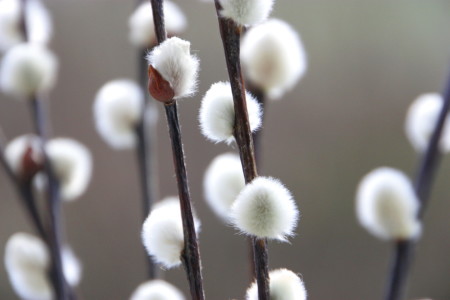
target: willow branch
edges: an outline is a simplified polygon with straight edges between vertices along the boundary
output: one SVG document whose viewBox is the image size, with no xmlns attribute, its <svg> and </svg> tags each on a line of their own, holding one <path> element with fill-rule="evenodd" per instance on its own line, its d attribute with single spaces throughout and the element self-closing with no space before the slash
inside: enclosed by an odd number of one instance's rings
<svg viewBox="0 0 450 300">
<path fill-rule="evenodd" d="M 220 14 L 221 6 L 218 0 L 215 0 L 216 9 L 219 25 L 220 32 L 223 44 L 233 98 L 235 114 L 235 119 L 234 136 L 239 149 L 241 162 L 246 183 L 248 183 L 258 176 L 257 172 L 255 155 L 254 150 L 253 138 L 251 133 L 247 110 L 247 106 L 245 94 L 245 87 L 242 75 L 240 61 L 240 39 L 242 28 L 230 19 L 221 18 Z M 256 237 L 252 237 L 253 253 L 259 300 L 270 300 L 268 265 L 268 256 L 267 241 Z"/>
</svg>

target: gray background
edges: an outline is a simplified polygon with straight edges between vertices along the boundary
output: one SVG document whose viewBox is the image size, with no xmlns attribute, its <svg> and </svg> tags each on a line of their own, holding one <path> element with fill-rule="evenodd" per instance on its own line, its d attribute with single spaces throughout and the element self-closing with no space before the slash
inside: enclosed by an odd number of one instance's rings
<svg viewBox="0 0 450 300">
<path fill-rule="evenodd" d="M 292 191 L 301 210 L 302 218 L 291 244 L 270 243 L 270 268 L 286 267 L 302 274 L 311 299 L 380 299 L 386 275 L 391 245 L 374 239 L 357 224 L 354 214 L 354 195 L 357 184 L 363 175 L 378 166 L 393 166 L 413 175 L 418 159 L 404 135 L 404 118 L 408 105 L 420 93 L 442 91 L 450 65 L 450 5 L 449 1 L 391 0 L 279 0 L 272 16 L 285 19 L 300 32 L 308 53 L 309 69 L 303 81 L 281 101 L 269 104 L 264 131 L 264 159 L 261 173 L 280 178 Z M 56 33 L 51 47 L 59 55 L 61 66 L 57 87 L 51 95 L 51 119 L 55 136 L 68 136 L 78 139 L 91 149 L 95 160 L 95 170 L 89 190 L 79 201 L 64 206 L 69 240 L 84 264 L 84 277 L 79 290 L 85 299 L 127 299 L 136 286 L 145 279 L 145 267 L 139 237 L 141 218 L 135 159 L 132 151 L 116 152 L 107 147 L 94 130 L 91 108 L 94 95 L 101 85 L 111 79 L 136 76 L 136 52 L 127 40 L 127 19 L 134 7 L 133 1 L 68 1 L 46 1 L 53 14 Z M 219 221 L 204 203 L 202 193 L 202 174 L 214 156 L 228 150 L 226 146 L 209 143 L 200 134 L 197 117 L 201 97 L 212 83 L 227 78 L 215 12 L 211 4 L 190 0 L 177 0 L 189 18 L 189 28 L 182 37 L 192 42 L 192 48 L 201 60 L 200 86 L 198 95 L 179 104 L 189 176 L 194 204 L 204 226 L 200 238 L 206 294 L 208 299 L 243 299 L 248 284 L 245 239 Z M 450 279 L 449 190 L 450 160 L 444 158 L 425 220 L 424 234 L 419 245 L 409 287 L 409 300 L 428 296 L 437 300 L 450 300 Z M 32 231 L 4 172 L 0 172 L 0 246 L 14 231 Z M 29 111 L 25 103 L 0 97 L 0 124 L 10 138 L 30 131 Z M 162 114 L 158 128 L 159 192 L 162 197 L 176 192 L 165 121 Z M 4 268 L 0 268 L 0 299 L 15 299 Z M 168 271 L 165 277 L 187 293 L 187 283 L 182 269 Z"/>
</svg>

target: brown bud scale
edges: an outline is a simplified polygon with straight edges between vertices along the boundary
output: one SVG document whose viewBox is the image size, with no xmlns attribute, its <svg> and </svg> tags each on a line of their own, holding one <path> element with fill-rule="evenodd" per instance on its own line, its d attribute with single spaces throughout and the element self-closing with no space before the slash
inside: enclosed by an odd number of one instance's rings
<svg viewBox="0 0 450 300">
<path fill-rule="evenodd" d="M 174 98 L 175 94 L 169 82 L 163 78 L 161 74 L 151 65 L 149 65 L 148 70 L 149 81 L 148 82 L 148 90 L 151 96 L 156 100 L 164 103 L 168 103 L 172 102 L 173 98 Z"/>
</svg>

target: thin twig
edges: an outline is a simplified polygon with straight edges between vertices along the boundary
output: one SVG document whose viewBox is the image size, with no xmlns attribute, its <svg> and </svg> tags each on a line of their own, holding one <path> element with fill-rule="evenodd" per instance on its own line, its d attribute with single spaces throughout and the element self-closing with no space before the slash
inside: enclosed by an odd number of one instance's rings
<svg viewBox="0 0 450 300">
<path fill-rule="evenodd" d="M 202 284 L 201 263 L 194 222 L 191 204 L 187 175 L 184 158 L 184 152 L 181 139 L 176 100 L 171 103 L 165 105 L 166 116 L 169 126 L 169 131 L 172 147 L 173 159 L 177 181 L 182 219 L 184 238 L 184 249 L 181 257 L 189 280 L 192 299 L 199 300 L 204 300 L 204 293 Z"/>
<path fill-rule="evenodd" d="M 419 220 L 422 220 L 428 203 L 431 190 L 440 160 L 441 154 L 439 148 L 439 144 L 450 107 L 450 75 L 448 81 L 443 97 L 444 101 L 434 129 L 425 152 L 421 157 L 414 182 L 414 188 L 417 196 L 421 204 L 418 215 Z M 386 291 L 385 300 L 399 300 L 404 298 L 409 269 L 411 264 L 415 246 L 415 241 L 398 241 L 395 245 L 389 279 Z"/>
<path fill-rule="evenodd" d="M 45 126 L 46 117 L 42 105 L 42 101 L 36 97 L 34 97 L 28 101 L 31 103 L 31 108 L 36 134 L 40 137 L 42 149 L 44 168 L 47 180 L 47 193 L 48 201 L 47 201 L 49 216 L 48 228 L 50 253 L 52 258 L 51 270 L 50 272 L 55 284 L 55 292 L 57 299 L 66 300 L 70 299 L 72 294 L 66 281 L 63 271 L 61 252 L 62 246 L 61 217 L 60 185 L 51 165 L 50 160 L 45 150 L 46 137 Z"/>
<path fill-rule="evenodd" d="M 261 126 L 258 130 L 253 133 L 254 148 L 255 154 L 255 158 L 257 166 L 261 167 L 262 161 L 262 138 L 264 126 L 265 113 L 266 105 L 266 96 L 263 90 L 259 88 L 252 84 L 249 84 L 247 80 L 247 89 L 255 98 L 260 105 L 261 111 Z"/>
<path fill-rule="evenodd" d="M 59 187 L 59 182 L 53 171 L 50 161 L 45 151 L 46 133 L 45 113 L 42 105 L 42 101 L 35 95 L 28 99 L 30 104 L 36 133 L 40 137 L 41 141 L 42 153 L 44 161 L 44 170 L 47 176 L 48 198 L 47 204 L 49 213 L 48 236 L 47 240 L 52 260 L 50 272 L 50 277 L 54 286 L 56 296 L 58 300 L 65 300 L 74 299 L 75 295 L 70 289 L 65 279 L 62 263 L 61 252 L 61 243 L 62 239 L 61 226 L 61 203 Z M 28 33 L 26 19 L 26 12 L 27 0 L 21 0 L 20 27 L 25 41 L 28 41 Z"/>
<path fill-rule="evenodd" d="M 177 182 L 179 196 L 184 238 L 184 248 L 181 257 L 186 272 L 190 287 L 191 296 L 193 300 L 205 300 L 202 279 L 200 254 L 198 245 L 191 205 L 191 201 L 184 157 L 185 157 L 182 142 L 176 100 L 172 101 L 165 103 L 165 108 L 172 148 L 173 160 Z M 150 0 L 152 5 L 153 17 L 156 35 L 158 44 L 164 42 L 167 36 L 164 23 L 163 0 Z"/>
<path fill-rule="evenodd" d="M 136 152 L 137 162 L 139 170 L 141 190 L 142 196 L 142 205 L 143 219 L 145 220 L 148 216 L 151 210 L 154 200 L 152 190 L 150 186 L 150 182 L 152 181 L 152 174 L 150 170 L 150 157 L 148 139 L 151 137 L 146 133 L 145 118 L 145 111 L 143 111 L 141 120 L 136 128 L 137 143 Z M 147 270 L 149 279 L 154 279 L 156 274 L 155 273 L 155 265 L 152 259 L 146 254 L 147 265 L 148 270 Z M 142 109 L 145 110 L 145 107 Z"/>
<path fill-rule="evenodd" d="M 250 127 L 247 110 L 247 105 L 245 95 L 245 87 L 242 75 L 240 61 L 240 39 L 242 28 L 230 19 L 222 18 L 220 15 L 221 6 L 218 0 L 215 0 L 216 9 L 221 37 L 222 38 L 226 62 L 230 81 L 234 104 L 235 114 L 235 120 L 234 135 L 238 146 L 245 179 L 246 183 L 248 183 L 258 176 L 256 166 L 253 140 Z M 253 251 L 256 278 L 258 287 L 259 300 L 270 300 L 268 265 L 268 257 L 267 240 L 252 237 Z"/>
</svg>

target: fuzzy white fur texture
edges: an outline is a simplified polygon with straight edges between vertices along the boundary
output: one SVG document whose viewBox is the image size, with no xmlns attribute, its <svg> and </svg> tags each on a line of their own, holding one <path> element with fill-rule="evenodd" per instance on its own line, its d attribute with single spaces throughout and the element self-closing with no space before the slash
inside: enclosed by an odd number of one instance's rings
<svg viewBox="0 0 450 300">
<path fill-rule="evenodd" d="M 220 0 L 220 2 L 222 9 L 220 12 L 223 17 L 231 19 L 236 23 L 240 25 L 255 25 L 262 22 L 266 20 L 272 10 L 274 0 Z"/>
<path fill-rule="evenodd" d="M 357 217 L 362 226 L 366 228 L 370 233 L 379 238 L 393 240 L 405 240 L 417 238 L 421 232 L 421 224 L 417 216 L 420 205 L 419 200 L 416 195 L 410 180 L 407 176 L 398 170 L 386 167 L 381 167 L 367 174 L 362 180 L 359 185 L 356 197 L 356 209 Z"/>
<path fill-rule="evenodd" d="M 55 173 L 59 180 L 61 191 L 61 198 L 66 201 L 73 201 L 82 195 L 86 190 L 90 181 L 92 173 L 92 157 L 90 152 L 84 145 L 77 141 L 69 138 L 55 138 L 46 143 L 45 150 L 50 160 Z M 41 184 L 37 186 L 42 188 L 46 185 Z"/>
<path fill-rule="evenodd" d="M 233 224 L 238 230 L 245 234 L 255 236 L 259 238 L 277 239 L 284 242 L 288 237 L 293 235 L 299 216 L 296 204 L 290 192 L 281 182 L 276 179 L 268 177 L 258 177 L 245 186 L 233 204 L 231 213 Z"/>
<path fill-rule="evenodd" d="M 416 151 L 420 153 L 426 151 L 429 141 L 437 123 L 439 114 L 444 102 L 441 94 L 431 93 L 420 95 L 413 103 L 412 103 L 407 113 L 405 125 L 405 132 L 410 142 Z M 440 142 L 440 150 L 445 153 L 450 152 L 450 118 L 447 117 L 443 130 Z"/>
<path fill-rule="evenodd" d="M 55 84 L 58 67 L 58 61 L 55 55 L 49 50 L 41 46 L 27 43 L 29 44 L 20 44 L 9 49 L 1 61 L 0 70 L 0 89 L 5 93 L 20 98 L 28 98 L 35 94 L 48 92 Z"/>
<path fill-rule="evenodd" d="M 130 17 L 128 22 L 129 26 L 129 38 L 132 44 L 138 47 L 146 48 L 152 46 L 152 44 L 156 43 L 156 38 L 151 3 L 148 1 L 142 3 L 133 13 Z M 181 33 L 187 27 L 187 21 L 185 15 L 177 4 L 166 0 L 164 3 L 164 18 L 166 30 L 169 34 L 174 35 Z"/>
<path fill-rule="evenodd" d="M 21 6 L 21 0 L 2 0 L 0 3 L 0 51 L 5 51 L 17 44 L 24 42 L 24 37 L 20 28 Z M 40 0 L 28 0 L 25 9 L 25 21 L 29 42 L 45 45 L 50 41 L 52 34 L 52 22 L 50 14 Z"/>
<path fill-rule="evenodd" d="M 262 89 L 270 98 L 275 99 L 282 97 L 284 93 L 292 89 L 295 85 L 305 73 L 307 68 L 307 57 L 300 37 L 294 29 L 284 21 L 276 19 L 272 19 L 257 26 L 251 28 L 244 36 L 241 47 L 241 59 L 244 73 L 252 83 Z"/>
<path fill-rule="evenodd" d="M 235 122 L 235 116 L 234 105 L 230 83 L 228 82 L 217 82 L 212 85 L 203 98 L 200 109 L 199 116 L 200 125 L 202 133 L 205 137 L 214 142 L 226 142 L 229 144 L 233 142 L 234 138 L 233 134 Z M 246 92 L 246 97 L 248 114 L 251 132 L 255 132 L 261 125 L 261 118 L 262 112 L 259 104 L 255 98 L 250 93 Z"/>
<path fill-rule="evenodd" d="M 73 251 L 70 247 L 66 245 L 62 249 L 61 255 L 62 259 L 63 269 L 64 275 L 69 285 L 74 287 L 79 285 L 82 277 L 82 265 L 80 261 Z"/>
<path fill-rule="evenodd" d="M 33 161 L 38 163 L 42 163 L 43 159 L 42 154 L 42 146 L 38 137 L 32 134 L 25 134 L 27 135 L 22 135 L 15 138 L 9 142 L 5 149 L 5 156 L 6 160 L 11 168 L 17 176 L 21 177 L 24 173 L 23 166 L 23 160 L 27 150 L 30 148 Z"/>
<path fill-rule="evenodd" d="M 168 269 L 175 267 L 181 264 L 180 256 L 184 246 L 184 237 L 180 206 L 178 198 L 174 197 L 168 197 L 155 204 L 154 207 L 143 225 L 142 234 L 142 241 L 149 255 L 159 264 Z M 200 229 L 200 222 L 194 215 L 194 221 L 196 232 L 198 233 Z"/>
<path fill-rule="evenodd" d="M 270 271 L 269 275 L 270 281 L 269 290 L 270 288 L 270 299 L 275 300 L 307 300 L 307 292 L 305 288 L 304 283 L 300 277 L 296 274 L 289 270 L 285 269 L 278 269 L 276 270 Z M 247 291 L 246 296 L 246 300 L 258 300 L 258 288 L 255 280 Z"/>
<path fill-rule="evenodd" d="M 181 292 L 174 286 L 168 282 L 161 280 L 152 280 L 145 282 L 138 286 L 132 295 L 130 300 L 185 300 L 185 298 Z"/>
<path fill-rule="evenodd" d="M 95 98 L 93 109 L 95 123 L 97 131 L 106 143 L 113 148 L 118 149 L 131 149 L 135 147 L 136 143 L 136 126 L 142 117 L 142 110 L 144 107 L 144 94 L 141 88 L 133 81 L 125 79 L 118 79 L 106 83 L 98 92 Z"/>
<path fill-rule="evenodd" d="M 4 259 L 7 272 L 12 286 L 17 295 L 22 299 L 45 300 L 49 300 L 53 299 L 53 293 L 52 288 L 47 276 L 47 272 L 50 262 L 49 254 L 46 245 L 38 238 L 32 235 L 25 233 L 16 233 L 8 239 L 5 249 L 5 255 Z"/>
<path fill-rule="evenodd" d="M 194 55 L 190 55 L 190 42 L 181 39 L 176 37 L 173 37 L 166 40 L 158 46 L 154 48 L 152 52 L 147 55 L 147 59 L 150 65 L 157 70 L 164 79 L 169 82 L 171 87 L 175 94 L 174 99 L 185 98 L 193 95 L 196 91 L 199 66 L 199 59 Z"/>
<path fill-rule="evenodd" d="M 224 153 L 213 159 L 205 173 L 203 181 L 205 199 L 213 211 L 226 222 L 230 222 L 230 217 L 231 207 L 239 194 L 245 185 L 245 181 L 239 156 L 233 153 Z"/>
</svg>

